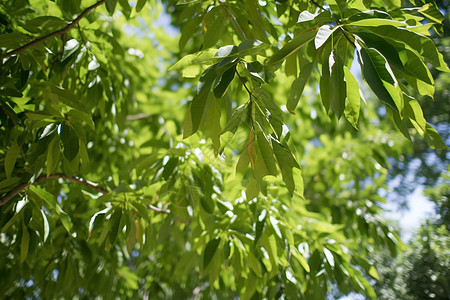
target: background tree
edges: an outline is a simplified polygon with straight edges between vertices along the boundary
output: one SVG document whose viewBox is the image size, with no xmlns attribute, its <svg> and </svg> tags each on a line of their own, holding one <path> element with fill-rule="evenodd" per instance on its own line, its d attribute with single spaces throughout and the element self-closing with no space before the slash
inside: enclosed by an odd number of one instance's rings
<svg viewBox="0 0 450 300">
<path fill-rule="evenodd" d="M 377 248 L 387 248 L 394 254 L 400 242 L 393 229 L 380 218 L 379 202 L 385 201 L 376 193 L 385 183 L 389 157 L 398 157 L 407 147 L 406 141 L 387 124 L 394 124 L 408 139 L 416 131 L 430 146 L 439 149 L 447 148 L 434 128 L 425 121 L 419 103 L 412 97 L 416 92 L 433 97 L 434 80 L 425 62 L 444 72 L 449 70 L 429 36 L 431 28 L 441 33 L 443 17 L 435 4 L 413 1 L 416 8 L 402 9 L 399 1 L 205 1 L 70 1 L 6 0 L 0 4 L 1 89 L 1 161 L 4 172 L 0 174 L 0 233 L 0 287 L 5 297 L 37 296 L 42 298 L 103 296 L 169 298 L 264 298 L 322 299 L 336 286 L 343 295 L 355 290 L 372 298 L 377 297 L 369 281 L 379 277 L 367 254 Z M 359 62 L 365 80 L 386 109 L 387 115 L 377 114 L 377 104 L 361 101 L 359 85 L 352 73 Z M 159 26 L 168 14 L 181 34 L 169 35 Z"/>
<path fill-rule="evenodd" d="M 380 299 L 397 299 L 401 297 L 403 299 L 448 299 L 450 294 L 450 287 L 449 283 L 450 275 L 450 246 L 449 229 L 450 227 L 448 213 L 450 200 L 449 195 L 450 188 L 448 175 L 443 175 L 444 182 L 433 188 L 426 190 L 426 195 L 437 204 L 436 217 L 428 220 L 421 226 L 418 232 L 408 244 L 408 249 L 396 258 L 389 257 L 388 253 L 381 253 L 378 257 L 380 263 L 378 268 L 381 279 L 379 283 L 375 286 L 377 293 Z"/>
</svg>

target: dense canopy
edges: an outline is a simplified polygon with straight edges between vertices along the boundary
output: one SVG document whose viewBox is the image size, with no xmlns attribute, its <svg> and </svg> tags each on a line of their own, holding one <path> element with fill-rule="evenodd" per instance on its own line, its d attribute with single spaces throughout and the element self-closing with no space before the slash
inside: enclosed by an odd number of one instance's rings
<svg viewBox="0 0 450 300">
<path fill-rule="evenodd" d="M 423 139 L 432 149 L 448 149 L 435 129 L 425 119 L 418 99 L 422 96 L 431 103 L 436 89 L 430 67 L 442 72 L 450 71 L 430 36 L 443 33 L 443 16 L 434 1 L 366 0 L 293 1 L 221 0 L 136 0 L 3 0 L 0 4 L 0 266 L 0 289 L 6 298 L 112 297 L 166 299 L 203 298 L 227 299 L 237 296 L 243 299 L 318 299 L 356 292 L 376 299 L 372 284 L 379 278 L 369 254 L 376 249 L 388 249 L 394 255 L 402 246 L 397 234 L 381 216 L 382 195 L 390 159 L 402 157 L 410 148 L 408 140 Z"/>
</svg>

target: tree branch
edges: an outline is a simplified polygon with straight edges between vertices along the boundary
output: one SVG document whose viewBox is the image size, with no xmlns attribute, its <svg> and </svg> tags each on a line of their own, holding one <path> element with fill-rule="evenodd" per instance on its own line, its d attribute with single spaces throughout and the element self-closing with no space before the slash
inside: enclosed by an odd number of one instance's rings
<svg viewBox="0 0 450 300">
<path fill-rule="evenodd" d="M 325 8 L 313 0 L 310 0 L 311 3 L 322 10 L 325 11 Z"/>
<path fill-rule="evenodd" d="M 0 57 L 0 59 L 3 59 L 12 56 L 21 52 L 29 48 L 39 44 L 45 41 L 50 38 L 57 36 L 66 34 L 71 28 L 78 24 L 79 21 L 83 18 L 91 11 L 105 2 L 107 0 L 102 0 L 98 2 L 85 9 L 81 14 L 64 28 L 48 34 L 42 37 L 32 41 L 25 45 L 6 53 Z"/>
<path fill-rule="evenodd" d="M 45 181 L 48 179 L 63 179 L 83 185 L 88 188 L 95 190 L 103 194 L 109 194 L 108 190 L 93 182 L 74 176 L 70 177 L 62 173 L 56 173 L 48 176 L 42 175 L 35 180 L 34 185 Z M 19 185 L 12 190 L 8 192 L 5 196 L 0 199 L 0 206 L 4 205 L 22 191 L 26 189 L 31 183 L 29 182 L 24 182 Z M 146 207 L 149 209 L 159 213 L 170 214 L 170 210 L 165 209 L 161 209 L 150 204 Z"/>
</svg>

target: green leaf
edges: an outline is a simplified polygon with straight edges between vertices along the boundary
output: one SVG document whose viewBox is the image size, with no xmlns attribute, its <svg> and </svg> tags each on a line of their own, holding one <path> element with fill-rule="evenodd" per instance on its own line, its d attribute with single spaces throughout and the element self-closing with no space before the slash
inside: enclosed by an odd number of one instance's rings
<svg viewBox="0 0 450 300">
<path fill-rule="evenodd" d="M 261 265 L 259 261 L 254 255 L 252 252 L 249 252 L 248 255 L 248 262 L 249 266 L 253 271 L 258 277 L 262 277 L 262 269 Z"/>
<path fill-rule="evenodd" d="M 327 260 L 329 265 L 333 268 L 334 268 L 335 264 L 335 260 L 333 255 L 330 250 L 329 250 L 325 247 L 324 246 L 323 251 L 325 256 Z"/>
<path fill-rule="evenodd" d="M 360 98 L 358 82 L 347 67 L 344 67 L 344 75 L 346 83 L 347 95 L 347 103 L 344 112 L 344 114 L 347 119 L 354 128 L 357 129 L 357 125 L 359 117 L 360 109 Z"/>
<path fill-rule="evenodd" d="M 276 176 L 277 172 L 273 150 L 268 139 L 266 137 L 262 131 L 257 131 L 256 138 L 258 147 L 256 147 L 255 170 L 255 175 L 257 179 L 259 179 L 266 175 Z"/>
<path fill-rule="evenodd" d="M 344 81 L 344 73 L 343 68 L 344 66 L 340 57 L 336 53 L 334 49 L 330 56 L 330 60 L 332 60 L 330 80 L 331 80 L 331 108 L 335 113 L 338 119 L 341 117 L 345 107 L 346 89 L 346 84 Z"/>
<path fill-rule="evenodd" d="M 339 26 L 336 26 L 332 28 L 331 27 L 330 25 L 324 25 L 320 27 L 314 39 L 314 44 L 316 49 L 320 48 L 330 37 L 333 33 L 338 27 Z"/>
<path fill-rule="evenodd" d="M 322 103 L 327 113 L 329 109 L 331 104 L 331 90 L 330 88 L 331 84 L 330 69 L 329 60 L 327 57 L 322 65 L 322 74 L 321 74 L 319 86 L 320 90 L 320 94 L 322 101 Z"/>
<path fill-rule="evenodd" d="M 28 231 L 28 228 L 22 220 L 22 233 L 20 251 L 20 263 L 23 263 L 27 257 L 30 243 L 30 235 Z"/>
<path fill-rule="evenodd" d="M 255 198 L 259 195 L 260 191 L 260 187 L 258 183 L 254 177 L 252 175 L 249 179 L 245 193 L 246 193 L 246 197 L 247 201 L 249 201 Z"/>
<path fill-rule="evenodd" d="M 26 22 L 23 26 L 26 30 L 32 33 L 40 33 L 43 31 L 55 31 L 64 27 L 65 26 L 67 26 L 67 22 L 62 19 L 59 18 L 54 16 L 42 16 L 33 19 Z"/>
<path fill-rule="evenodd" d="M 289 96 L 287 102 L 287 108 L 290 113 L 294 113 L 294 111 L 298 104 L 301 95 L 312 71 L 313 63 L 307 63 L 301 67 L 300 73 L 298 78 L 294 80 L 291 87 Z"/>
<path fill-rule="evenodd" d="M 401 43 L 405 47 L 410 49 L 414 51 L 421 56 L 427 61 L 434 65 L 438 70 L 446 72 L 450 72 L 450 70 L 445 62 L 441 53 L 437 50 L 436 46 L 431 39 L 425 36 L 416 33 L 405 28 L 400 28 L 392 26 L 384 25 L 383 26 L 371 27 L 365 27 L 369 30 L 377 34 L 383 38 L 391 40 L 394 42 Z"/>
<path fill-rule="evenodd" d="M 273 72 L 277 70 L 281 65 L 284 60 L 289 56 L 293 54 L 309 42 L 315 38 L 318 29 L 311 29 L 306 31 L 299 34 L 291 40 L 283 47 L 272 55 L 272 57 L 266 62 L 266 66 L 269 70 Z"/>
<path fill-rule="evenodd" d="M 106 3 L 105 1 L 106 8 L 109 14 L 112 15 L 114 14 L 114 11 L 116 6 L 117 0 L 106 0 Z"/>
<path fill-rule="evenodd" d="M 399 53 L 405 62 L 405 67 L 408 71 L 407 73 L 402 75 L 412 87 L 418 91 L 422 95 L 426 95 L 432 97 L 434 96 L 435 89 L 434 86 L 434 80 L 432 75 L 429 69 L 422 60 L 418 57 L 416 53 L 408 49 L 403 50 Z"/>
<path fill-rule="evenodd" d="M 17 140 L 14 140 L 14 141 L 6 153 L 4 162 L 5 174 L 7 178 L 10 178 L 15 166 L 17 158 L 19 157 L 20 152 L 20 148 L 18 144 L 17 145 Z"/>
<path fill-rule="evenodd" d="M 221 76 L 217 78 L 213 88 L 213 92 L 215 97 L 219 99 L 223 96 L 234 77 L 235 76 L 236 68 L 235 66 L 234 66 L 224 72 Z"/>
<path fill-rule="evenodd" d="M 43 201 L 47 204 L 49 209 L 55 209 L 57 205 L 57 203 L 56 199 L 54 195 L 44 190 L 33 185 L 28 186 L 28 193 L 32 200 L 33 199 L 39 199 Z M 41 205 L 40 203 L 39 206 Z"/>
<path fill-rule="evenodd" d="M 420 135 L 424 136 L 426 129 L 427 123 L 423 115 L 423 112 L 417 100 L 413 98 L 406 95 L 404 95 L 405 101 L 405 116 L 407 116 Z"/>
<path fill-rule="evenodd" d="M 178 158 L 179 157 L 171 157 L 167 162 L 164 167 L 164 169 L 162 175 L 165 180 L 168 180 L 169 178 L 172 174 L 174 170 L 177 166 L 179 161 Z"/>
<path fill-rule="evenodd" d="M 375 279 L 379 281 L 380 279 L 380 278 L 376 269 L 374 266 L 370 266 L 369 271 L 370 272 L 368 272 L 370 276 L 371 276 Z"/>
<path fill-rule="evenodd" d="M 60 219 L 63 226 L 70 235 L 72 232 L 73 224 L 69 215 L 65 212 L 62 209 L 57 203 L 56 206 L 56 211 Z"/>
<path fill-rule="evenodd" d="M 288 190 L 292 197 L 295 187 L 295 181 L 294 181 L 292 168 L 300 168 L 298 164 L 290 151 L 276 140 L 272 139 L 272 143 L 274 151 L 276 157 L 282 174 L 282 178 Z"/>
<path fill-rule="evenodd" d="M 50 230 L 49 227 L 49 223 L 46 215 L 44 211 L 42 210 L 40 210 L 41 214 L 42 214 L 43 224 L 43 232 L 44 234 L 43 239 L 44 243 L 47 239 L 49 235 Z"/>
<path fill-rule="evenodd" d="M 3 190 L 12 186 L 14 186 L 18 183 L 20 182 L 20 177 L 9 177 L 11 178 L 7 178 L 1 181 L 0 182 L 0 192 L 3 192 Z"/>
<path fill-rule="evenodd" d="M 421 13 L 425 16 L 427 17 L 428 21 L 432 22 L 439 23 L 439 24 L 443 22 L 445 18 L 441 12 L 440 12 L 438 7 L 437 7 L 436 3 L 427 3 L 421 7 L 419 11 Z"/>
<path fill-rule="evenodd" d="M 121 230 L 122 229 L 120 225 L 121 224 L 122 214 L 122 209 L 118 207 L 116 207 L 109 221 L 110 225 L 110 229 L 109 234 L 108 236 L 110 245 L 114 245 L 118 234 Z"/>
<path fill-rule="evenodd" d="M 280 108 L 270 96 L 262 89 L 258 88 L 253 91 L 252 94 L 258 101 L 257 103 L 258 109 L 258 113 L 261 113 L 261 119 L 269 122 L 271 126 L 275 131 L 276 135 L 281 136 L 282 134 L 282 128 L 284 123 L 283 120 L 283 116 Z M 260 122 L 260 126 L 261 124 L 264 131 L 266 129 L 263 125 L 263 122 Z M 258 114 L 255 115 L 258 117 Z"/>
<path fill-rule="evenodd" d="M 366 26 L 372 27 L 385 26 L 406 27 L 407 25 L 406 23 L 394 20 L 389 19 L 373 18 L 364 18 L 364 19 L 353 21 L 346 25 L 359 27 Z"/>
<path fill-rule="evenodd" d="M 204 64 L 210 62 L 209 64 L 211 64 L 215 61 L 212 59 L 217 52 L 219 50 L 211 48 L 209 49 L 203 50 L 195 53 L 184 56 L 176 63 L 173 65 L 168 69 L 169 71 L 183 69 L 190 66 L 195 65 Z"/>
<path fill-rule="evenodd" d="M 203 269 L 206 269 L 210 263 L 215 254 L 218 247 L 220 243 L 221 239 L 220 238 L 217 238 L 210 240 L 206 246 L 203 255 Z"/>
<path fill-rule="evenodd" d="M 188 110 L 188 114 L 185 120 L 183 138 L 187 138 L 198 130 L 204 114 L 205 108 L 209 94 L 211 90 L 211 87 L 216 77 L 215 68 L 216 70 L 217 65 L 214 65 L 203 72 L 198 84 L 197 89 L 197 93 L 194 97 L 192 101 Z"/>
<path fill-rule="evenodd" d="M 187 4 L 191 4 L 199 2 L 203 2 L 206 0 L 178 0 L 176 4 L 179 5 Z"/>
<path fill-rule="evenodd" d="M 363 49 L 360 50 L 360 56 L 362 60 L 362 66 L 364 77 L 376 96 L 383 102 L 400 113 L 403 109 L 403 99 L 401 96 L 401 92 L 398 86 L 398 83 L 393 74 L 385 58 L 375 49 Z"/>
<path fill-rule="evenodd" d="M 240 124 L 245 111 L 246 111 L 247 105 L 248 104 L 243 104 L 236 108 L 231 117 L 226 124 L 221 134 L 222 134 L 229 131 L 230 132 L 234 134 L 238 128 Z"/>
<path fill-rule="evenodd" d="M 254 0 L 247 0 L 246 2 L 245 0 L 246 7 L 248 14 L 248 20 L 253 26 L 253 32 L 256 38 L 264 42 L 269 43 L 269 41 L 266 35 L 262 14 L 258 8 L 258 1 Z"/>
<path fill-rule="evenodd" d="M 291 250 L 290 252 L 298 261 L 305 270 L 305 271 L 309 273 L 311 270 L 309 265 L 306 259 L 299 253 L 297 249 L 292 246 L 291 246 L 290 250 Z"/>
<path fill-rule="evenodd" d="M 250 162 L 250 158 L 248 150 L 247 151 L 248 147 L 245 147 L 236 165 L 236 173 L 240 173 L 240 174 L 244 175 L 248 168 L 248 166 Z"/>
<path fill-rule="evenodd" d="M 71 161 L 75 158 L 78 153 L 79 149 L 79 139 L 74 129 L 69 125 L 64 122 L 62 122 L 60 128 L 60 137 L 64 147 L 64 151 L 63 152 L 65 157 L 70 161 Z"/>
<path fill-rule="evenodd" d="M 71 109 L 67 114 L 68 119 L 69 117 L 70 122 L 78 123 L 82 123 L 84 122 L 93 130 L 95 130 L 95 124 L 90 116 L 86 113 L 82 111 L 74 109 Z"/>
<path fill-rule="evenodd" d="M 216 6 L 207 13 L 203 21 L 203 29 L 205 30 L 203 48 L 206 49 L 214 46 L 223 35 L 223 33 L 227 24 L 228 19 L 225 12 L 221 6 Z"/>
<path fill-rule="evenodd" d="M 136 12 L 138 12 L 142 10 L 142 9 L 145 5 L 147 1 L 148 0 L 138 0 L 135 8 Z"/>
<path fill-rule="evenodd" d="M 426 127 L 426 129 L 424 139 L 427 144 L 432 148 L 438 150 L 449 150 L 449 148 L 442 139 L 438 132 L 429 124 L 427 122 Z"/>
<path fill-rule="evenodd" d="M 47 153 L 47 176 L 53 173 L 57 168 L 59 163 L 60 157 L 60 140 L 59 136 L 55 134 L 48 146 Z"/>
<path fill-rule="evenodd" d="M 217 99 L 216 99 L 211 95 L 208 99 L 204 123 L 203 124 L 202 130 L 205 134 L 207 136 L 212 140 L 214 146 L 215 154 L 216 156 L 220 147 L 220 136 L 222 131 L 220 122 L 221 112 L 219 104 Z"/>
<path fill-rule="evenodd" d="M 30 41 L 30 37 L 27 35 L 22 33 L 16 32 L 12 33 L 8 33 L 0 34 L 0 44 L 2 48 L 11 49 L 18 48 L 24 44 Z"/>
<path fill-rule="evenodd" d="M 395 47 L 383 38 L 374 33 L 366 32 L 361 32 L 357 35 L 364 40 L 364 42 L 368 48 L 373 48 L 380 52 L 386 59 L 391 67 L 399 70 L 406 74 L 413 75 L 409 70 L 405 68 L 401 59 L 400 60 L 399 51 Z"/>
</svg>

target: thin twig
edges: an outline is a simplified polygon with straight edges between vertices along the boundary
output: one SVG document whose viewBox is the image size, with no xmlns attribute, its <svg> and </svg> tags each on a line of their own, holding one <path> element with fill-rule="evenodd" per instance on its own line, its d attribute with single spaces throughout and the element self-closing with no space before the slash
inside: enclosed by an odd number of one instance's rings
<svg viewBox="0 0 450 300">
<path fill-rule="evenodd" d="M 61 35 L 65 34 L 73 27 L 78 24 L 79 21 L 83 18 L 91 11 L 105 2 L 107 0 L 102 0 L 98 2 L 85 9 L 81 14 L 64 28 L 48 34 L 42 37 L 32 41 L 25 45 L 6 53 L 0 57 L 0 59 L 3 59 L 12 56 L 21 52 L 29 48 L 39 44 L 45 41 L 50 38 Z"/>
<path fill-rule="evenodd" d="M 353 41 L 347 36 L 347 33 L 340 25 L 339 28 L 342 32 L 344 36 L 350 44 L 354 47 L 356 47 Z"/>
<path fill-rule="evenodd" d="M 237 71 L 236 72 L 236 73 L 238 76 L 241 82 L 247 91 L 250 97 L 252 94 L 252 93 L 248 88 L 245 83 L 243 79 Z"/>
<path fill-rule="evenodd" d="M 166 209 L 161 209 L 150 204 L 146 207 L 149 209 L 159 213 L 170 214 L 170 210 Z"/>
<path fill-rule="evenodd" d="M 108 191 L 97 184 L 87 180 L 73 176 L 74 177 L 70 177 L 62 173 L 58 173 L 47 176 L 42 175 L 37 178 L 34 183 L 37 184 L 47 180 L 48 179 L 57 179 L 61 178 L 70 181 L 78 183 L 104 194 L 108 193 Z M 12 190 L 8 192 L 5 196 L 0 199 L 0 206 L 5 204 L 15 196 L 23 190 L 27 188 L 31 183 L 29 182 L 24 182 L 19 185 Z"/>
<path fill-rule="evenodd" d="M 108 194 L 109 192 L 108 190 L 98 184 L 85 179 L 74 176 L 70 177 L 65 174 L 61 173 L 57 173 L 47 176 L 43 175 L 39 176 L 33 183 L 36 184 L 43 182 L 49 179 L 62 179 L 73 182 L 78 183 L 103 194 Z M 0 199 L 0 206 L 4 205 L 22 191 L 26 189 L 31 183 L 29 182 L 24 182 L 19 185 L 12 190 L 8 192 L 5 196 Z M 148 205 L 148 209 L 152 210 L 159 213 L 170 214 L 170 210 L 158 208 L 152 205 Z"/>
<path fill-rule="evenodd" d="M 324 11 L 325 11 L 325 8 L 313 0 L 310 0 L 310 2 L 316 6 Z"/>
</svg>

